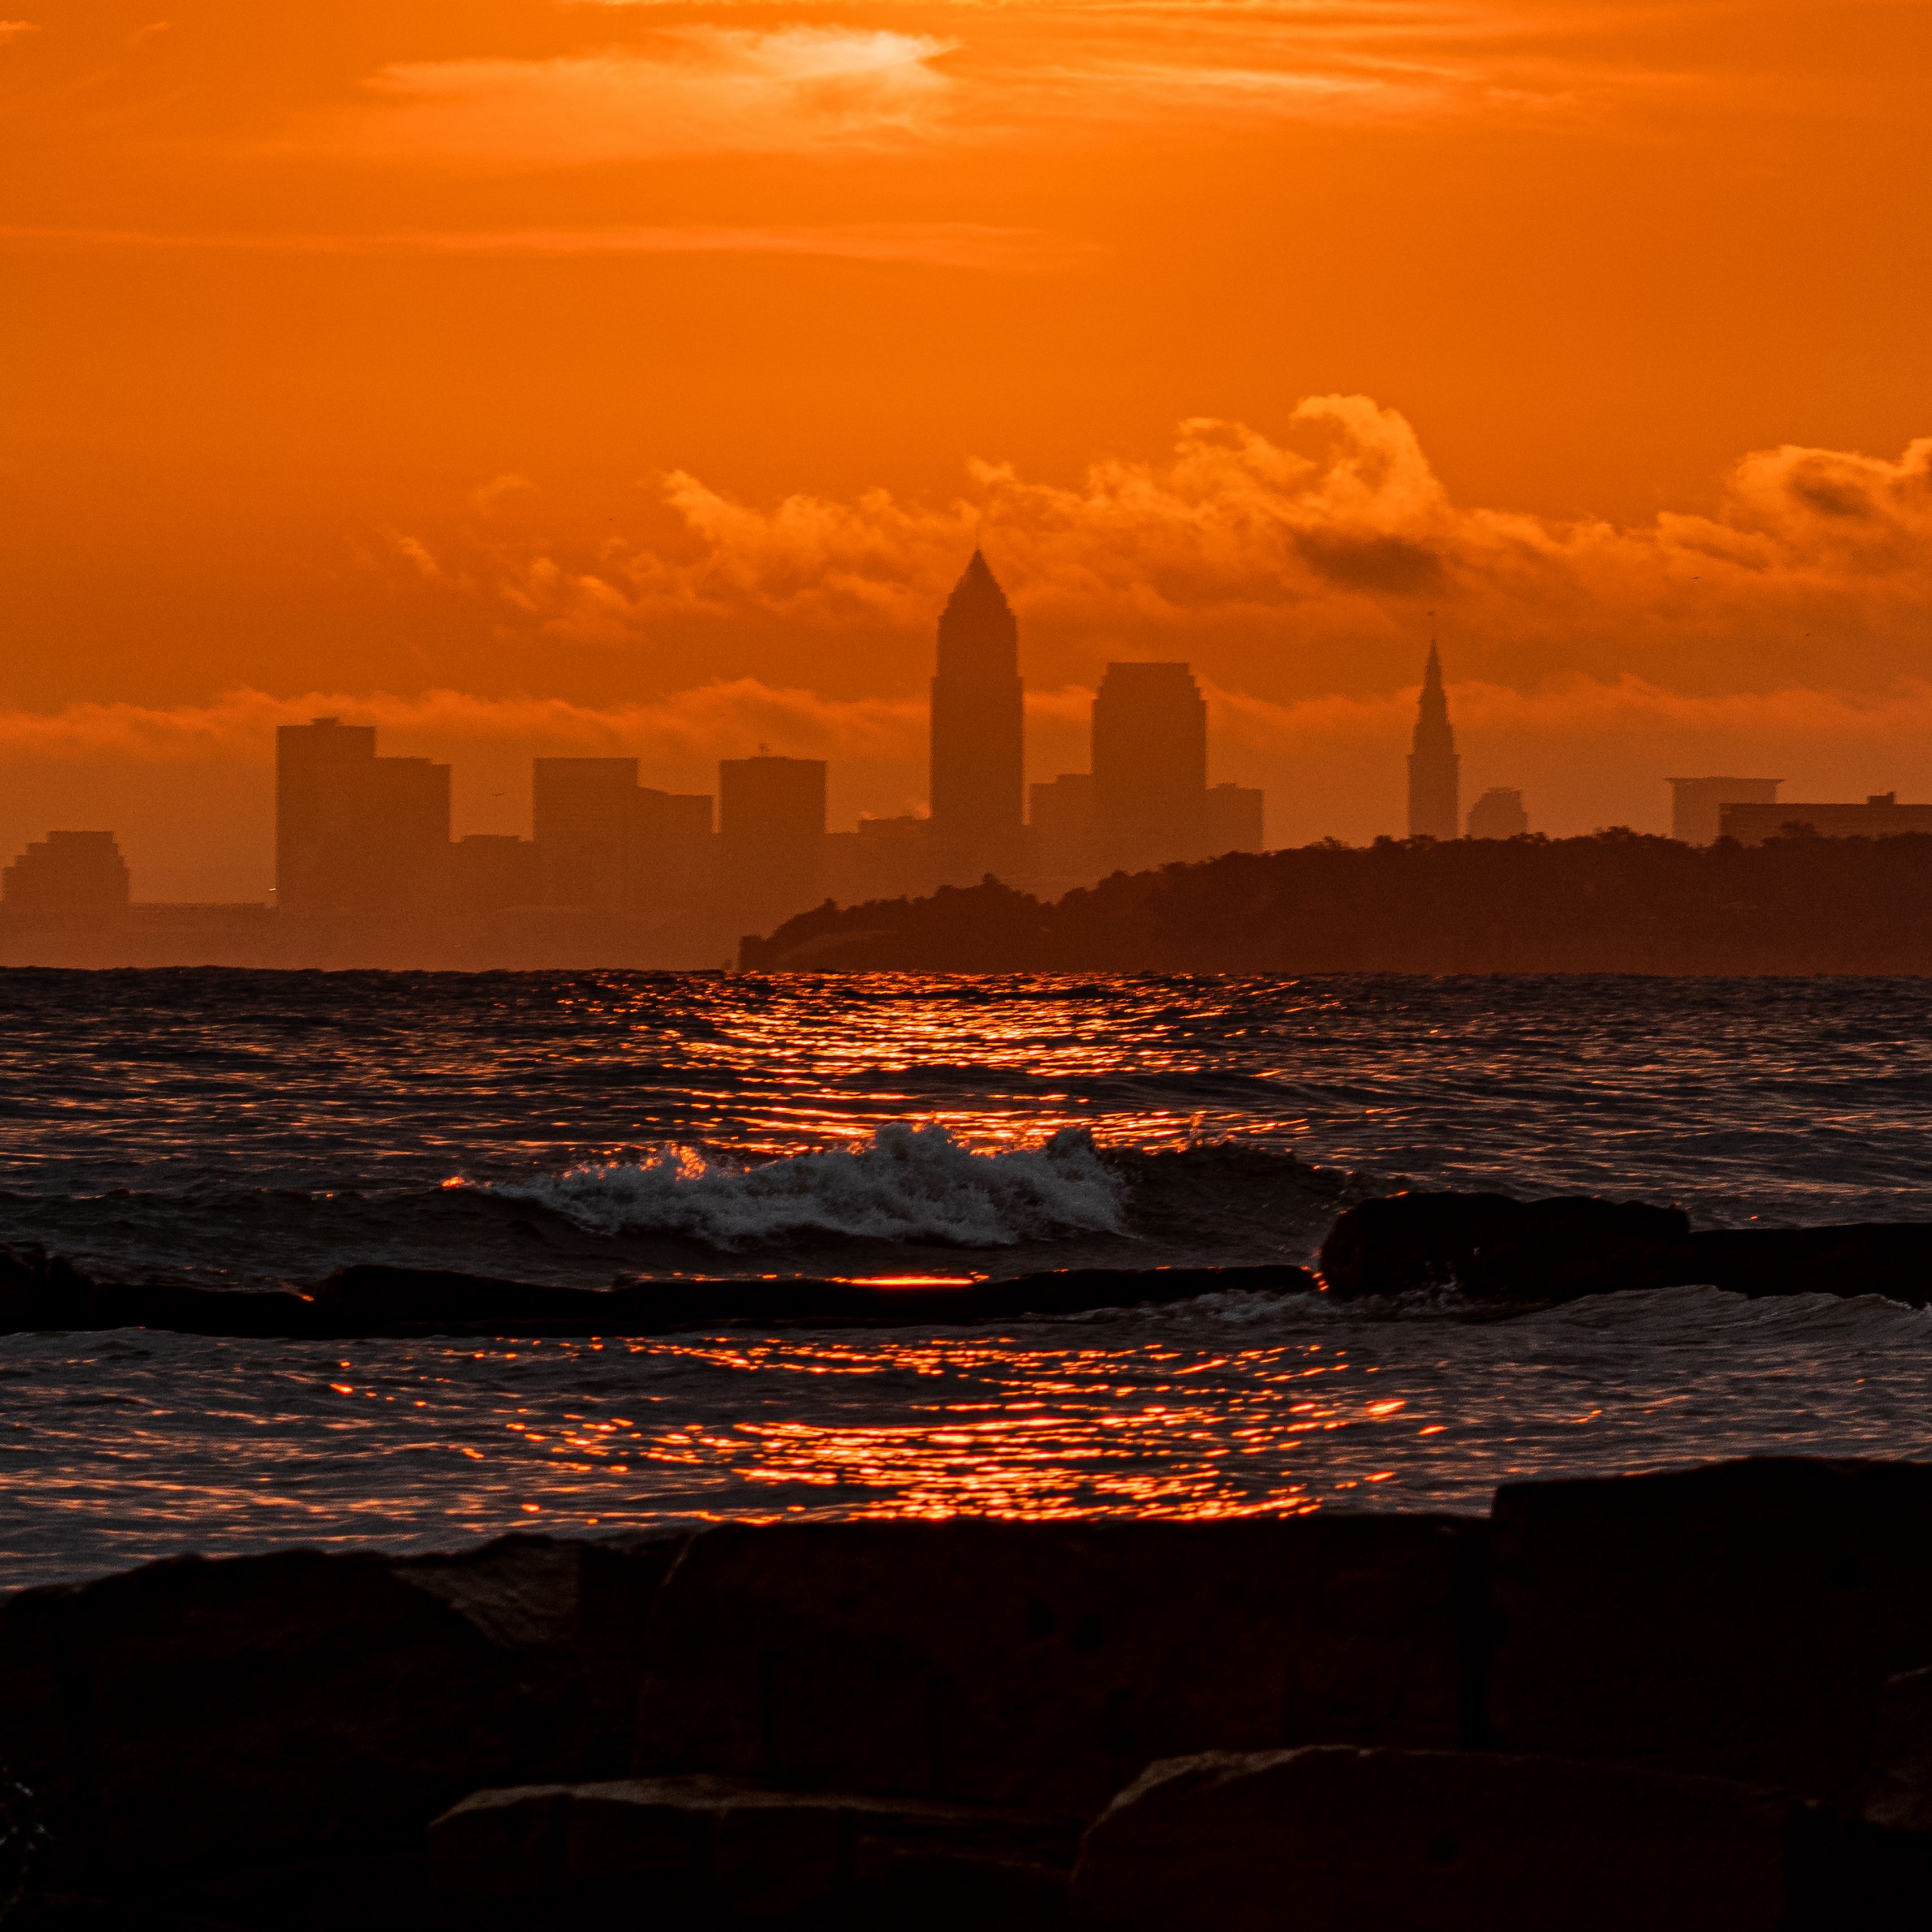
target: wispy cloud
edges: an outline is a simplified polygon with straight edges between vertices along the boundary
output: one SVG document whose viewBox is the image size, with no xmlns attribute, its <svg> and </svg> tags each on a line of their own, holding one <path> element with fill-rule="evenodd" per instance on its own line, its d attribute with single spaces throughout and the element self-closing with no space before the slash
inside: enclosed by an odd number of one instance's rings
<svg viewBox="0 0 1932 1932">
<path fill-rule="evenodd" d="M 292 142 L 380 158 L 411 158 L 460 164 L 562 166 L 709 153 L 810 153 L 902 146 L 926 134 L 953 84 L 932 64 L 952 44 L 928 35 L 854 26 L 793 25 L 773 29 L 691 25 L 656 32 L 647 44 L 539 59 L 479 58 L 391 64 L 364 82 L 364 101 L 294 135 Z"/>
<path fill-rule="evenodd" d="M 317 691 L 285 698 L 247 688 L 227 692 L 212 703 L 164 706 L 80 702 L 51 713 L 0 711 L 0 746 L 14 756 L 92 756 L 104 753 L 148 761 L 195 762 L 217 758 L 272 764 L 276 725 L 333 714 L 382 728 L 387 748 L 450 755 L 463 748 L 493 746 L 716 758 L 762 737 L 783 748 L 860 754 L 914 742 L 924 710 L 912 700 L 830 698 L 806 689 L 744 678 L 703 685 L 650 702 L 599 706 L 530 696 L 493 697 L 445 688 L 416 694 Z"/>
<path fill-rule="evenodd" d="M 176 233 L 122 230 L 0 225 L 0 245 L 53 249 L 133 249 L 290 253 L 351 256 L 684 254 L 757 254 L 912 264 L 1006 273 L 1036 273 L 1078 267 L 1104 253 L 1100 245 L 1034 230 L 957 222 L 898 222 L 824 225 L 700 225 L 402 232 L 385 233 Z"/>
<path fill-rule="evenodd" d="M 277 145 L 382 160 L 469 168 L 566 168 L 710 154 L 916 154 L 945 146 L 1064 140 L 1127 125 L 1216 126 L 1283 122 L 1373 122 L 1475 113 L 1493 119 L 1600 118 L 1617 104 L 1671 94 L 1683 78 L 1608 52 L 1602 19 L 1504 4 L 1301 4 L 1223 0 L 952 0 L 959 26 L 944 34 L 859 22 L 739 25 L 738 19 L 770 20 L 774 0 L 706 0 L 707 23 L 661 24 L 656 0 L 599 0 L 578 10 L 625 20 L 619 44 L 544 56 L 393 62 L 365 77 L 356 98 L 290 130 Z"/>
</svg>

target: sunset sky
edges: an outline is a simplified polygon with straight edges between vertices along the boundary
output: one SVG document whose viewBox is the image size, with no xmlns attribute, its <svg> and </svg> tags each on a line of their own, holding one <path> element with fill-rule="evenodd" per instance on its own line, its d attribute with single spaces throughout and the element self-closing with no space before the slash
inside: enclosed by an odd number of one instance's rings
<svg viewBox="0 0 1932 1932">
<path fill-rule="evenodd" d="M 1020 616 L 1036 777 L 1084 764 L 1085 700 L 1109 657 L 1188 658 L 1213 698 L 1215 776 L 1267 784 L 1276 841 L 1399 830 L 1404 737 L 1432 620 L 1448 667 L 1466 784 L 1520 784 L 1538 830 L 1667 824 L 1666 773 L 1726 770 L 1785 776 L 1788 796 L 1932 796 L 1931 8 L 1916 0 L 1793 4 L 1169 0 L 698 6 L 519 0 L 17 0 L 0 27 L 0 860 L 53 825 L 118 830 L 142 896 L 258 896 L 268 887 L 270 728 L 323 708 L 384 725 L 384 748 L 454 760 L 459 831 L 525 829 L 532 752 L 637 752 L 650 782 L 709 790 L 716 758 L 770 747 L 832 758 L 835 824 L 923 799 L 924 693 L 936 608 L 980 536 Z"/>
</svg>

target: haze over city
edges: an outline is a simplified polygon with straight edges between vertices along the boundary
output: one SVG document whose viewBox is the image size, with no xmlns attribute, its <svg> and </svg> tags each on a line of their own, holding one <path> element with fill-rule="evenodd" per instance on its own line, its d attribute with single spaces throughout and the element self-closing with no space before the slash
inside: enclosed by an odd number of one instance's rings
<svg viewBox="0 0 1932 1932">
<path fill-rule="evenodd" d="M 153 897 L 258 898 L 271 885 L 273 728 L 332 714 L 377 724 L 386 753 L 450 762 L 456 832 L 527 832 L 530 757 L 632 754 L 667 791 L 711 790 L 716 761 L 757 751 L 829 760 L 833 828 L 921 807 L 932 614 L 981 541 L 1025 627 L 1030 779 L 1081 766 L 1090 697 L 1110 660 L 1186 660 L 1208 701 L 1216 778 L 1266 790 L 1271 844 L 1401 831 L 1400 772 L 1432 612 L 1464 756 L 1466 794 L 1520 785 L 1540 830 L 1667 829 L 1666 772 L 1776 772 L 1792 797 L 1932 796 L 1930 382 L 1916 339 L 1927 291 L 1916 98 L 1924 16 L 1908 4 L 1815 9 L 1786 5 L 1220 7 L 349 4 L 292 16 L 208 0 L 169 11 L 95 1 L 28 8 L 0 27 L 0 100 L 17 163 L 0 182 L 0 238 L 14 296 L 0 317 L 0 507 L 10 535 L 0 568 L 0 848 L 64 825 L 112 825 Z"/>
</svg>

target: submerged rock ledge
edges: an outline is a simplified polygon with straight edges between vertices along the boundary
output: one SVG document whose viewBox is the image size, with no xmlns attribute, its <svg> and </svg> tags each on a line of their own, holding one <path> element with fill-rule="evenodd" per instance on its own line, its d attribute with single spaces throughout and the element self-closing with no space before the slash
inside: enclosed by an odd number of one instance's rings
<svg viewBox="0 0 1932 1932">
<path fill-rule="evenodd" d="M 1766 1459 L 1657 1474 L 1505 1486 L 1488 1518 L 1332 1514 L 1223 1522 L 873 1522 L 751 1526 L 598 1542 L 518 1535 L 442 1556 L 307 1552 L 162 1562 L 86 1584 L 22 1591 L 0 1604 L 0 1751 L 10 1772 L 0 1898 L 20 1880 L 23 1927 L 615 1928 L 1160 1932 L 1538 1932 L 1651 1927 L 1793 1932 L 1924 1924 L 1932 1901 L 1932 1465 Z"/>
<path fill-rule="evenodd" d="M 1329 1293 L 1343 1300 L 1444 1287 L 1489 1304 L 1533 1306 L 1631 1289 L 1703 1283 L 1752 1296 L 1802 1294 L 1876 1294 L 1921 1306 L 1932 1302 L 1932 1222 L 1873 1222 L 1810 1228 L 1694 1230 L 1681 1209 L 1580 1196 L 1522 1201 L 1497 1193 L 1412 1191 L 1362 1202 L 1340 1214 L 1321 1246 L 1318 1270 L 1297 1265 L 1060 1270 L 991 1281 L 880 1280 L 768 1277 L 632 1282 L 598 1290 L 532 1284 L 456 1272 L 371 1264 L 346 1267 L 310 1292 L 209 1290 L 164 1283 L 105 1283 L 40 1250 L 0 1254 L 0 1334 L 142 1328 L 202 1336 L 311 1340 L 424 1337 L 647 1336 L 735 1327 L 891 1327 L 931 1323 L 966 1325 L 1180 1301 L 1221 1292 Z"/>
<path fill-rule="evenodd" d="M 928 1322 L 970 1324 L 1190 1299 L 1216 1292 L 1308 1292 L 1319 1286 L 1309 1269 L 1287 1264 L 1205 1269 L 1064 1270 L 995 1281 L 892 1282 L 784 1277 L 658 1281 L 589 1289 L 525 1283 L 460 1273 L 368 1264 L 342 1269 L 311 1292 L 208 1290 L 170 1285 L 98 1283 L 64 1260 L 34 1253 L 0 1256 L 0 1334 L 141 1327 L 202 1336 L 320 1340 L 424 1337 L 644 1336 L 741 1326 L 880 1327 Z"/>
<path fill-rule="evenodd" d="M 1483 1300 L 1550 1302 L 1628 1290 L 1702 1283 L 1752 1296 L 1816 1293 L 1880 1295 L 1921 1306 L 1932 1299 L 1932 1222 L 1868 1222 L 1808 1228 L 1694 1230 L 1682 1210 L 1583 1196 L 1520 1201 L 1496 1193 L 1414 1191 L 1360 1202 L 1339 1216 L 1321 1248 L 1318 1265 L 1328 1291 L 1346 1300 L 1443 1286 Z"/>
</svg>

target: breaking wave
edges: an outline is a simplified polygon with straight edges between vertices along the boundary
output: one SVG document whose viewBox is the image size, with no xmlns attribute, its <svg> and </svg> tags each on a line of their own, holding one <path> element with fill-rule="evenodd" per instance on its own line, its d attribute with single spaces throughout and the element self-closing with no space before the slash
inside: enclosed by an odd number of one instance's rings
<svg viewBox="0 0 1932 1932">
<path fill-rule="evenodd" d="M 667 1146 L 641 1162 L 582 1164 L 556 1174 L 483 1185 L 493 1194 L 536 1202 L 595 1235 L 651 1233 L 687 1237 L 725 1250 L 810 1234 L 1000 1247 L 1041 1237 L 1122 1232 L 1126 1183 L 1104 1162 L 1085 1130 L 1063 1129 L 1040 1148 L 979 1154 L 958 1142 L 944 1126 L 886 1124 L 859 1148 L 811 1152 L 748 1167 L 707 1162 L 688 1149 Z"/>
</svg>

